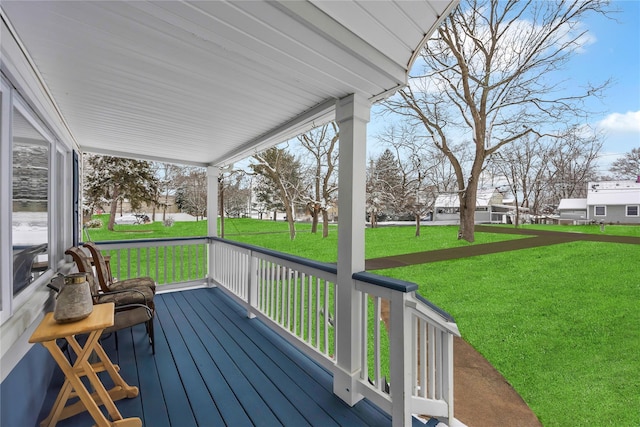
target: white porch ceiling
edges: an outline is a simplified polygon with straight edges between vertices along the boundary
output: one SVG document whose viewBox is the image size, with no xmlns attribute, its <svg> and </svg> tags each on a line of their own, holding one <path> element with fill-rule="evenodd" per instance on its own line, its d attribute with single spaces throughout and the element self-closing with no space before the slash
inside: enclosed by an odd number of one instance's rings
<svg viewBox="0 0 640 427">
<path fill-rule="evenodd" d="M 392 92 L 404 84 L 415 53 L 442 17 L 458 1 L 190 1 L 186 2 L 106 1 L 25 1 L 1 0 L 3 18 L 9 21 L 41 76 L 79 147 L 84 151 L 202 165 L 221 165 L 252 154 L 256 148 L 281 142 L 324 121 L 332 119 L 334 101 L 355 92 L 373 101 Z"/>
</svg>

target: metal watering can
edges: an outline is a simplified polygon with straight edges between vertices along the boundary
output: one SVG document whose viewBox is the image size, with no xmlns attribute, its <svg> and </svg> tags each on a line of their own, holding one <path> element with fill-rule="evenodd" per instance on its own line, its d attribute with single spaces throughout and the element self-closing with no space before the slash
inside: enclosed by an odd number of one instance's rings
<svg viewBox="0 0 640 427">
<path fill-rule="evenodd" d="M 57 291 L 56 302 L 53 316 L 56 322 L 61 323 L 67 323 L 81 320 L 89 316 L 93 310 L 93 301 L 89 285 L 86 277 L 86 273 L 74 273 L 67 275 L 60 275 L 52 280 L 48 287 Z"/>
</svg>

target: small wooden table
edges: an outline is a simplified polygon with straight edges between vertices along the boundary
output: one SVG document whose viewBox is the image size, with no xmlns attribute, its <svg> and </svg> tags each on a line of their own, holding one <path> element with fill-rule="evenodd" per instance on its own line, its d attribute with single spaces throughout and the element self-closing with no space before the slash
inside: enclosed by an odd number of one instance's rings
<svg viewBox="0 0 640 427">
<path fill-rule="evenodd" d="M 86 410 L 90 413 L 98 427 L 114 426 L 139 427 L 143 424 L 139 418 L 123 419 L 113 401 L 138 396 L 138 388 L 127 384 L 118 373 L 119 367 L 112 364 L 99 342 L 103 330 L 114 324 L 114 303 L 96 304 L 90 316 L 80 321 L 60 324 L 55 321 L 52 313 L 47 313 L 30 338 L 29 343 L 40 343 L 47 348 L 65 375 L 65 380 L 50 413 L 39 425 L 43 426 L 55 426 L 57 422 L 77 414 Z M 65 339 L 78 358 L 71 364 L 55 341 L 60 338 Z M 116 385 L 107 392 L 96 373 L 106 371 Z M 89 334 L 83 348 L 76 339 L 75 334 Z M 80 379 L 85 375 L 95 391 L 91 394 Z M 104 405 L 113 421 L 109 421 L 101 411 L 98 405 Z M 100 361 L 93 364 L 89 362 L 89 357 L 94 351 Z M 79 401 L 67 405 L 68 399 L 78 397 Z"/>
</svg>

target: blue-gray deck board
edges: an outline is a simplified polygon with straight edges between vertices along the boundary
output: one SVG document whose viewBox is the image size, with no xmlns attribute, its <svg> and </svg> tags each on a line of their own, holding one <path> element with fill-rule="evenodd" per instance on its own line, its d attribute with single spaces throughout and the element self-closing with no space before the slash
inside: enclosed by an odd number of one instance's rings
<svg viewBox="0 0 640 427">
<path fill-rule="evenodd" d="M 273 332 L 257 319 L 248 319 L 243 309 L 216 288 L 193 290 L 155 296 L 157 306 L 155 323 L 156 353 L 153 357 L 143 325 L 118 332 L 118 351 L 113 336 L 103 339 L 103 346 L 114 362 L 119 364 L 123 378 L 140 389 L 139 397 L 117 401 L 116 405 L 124 417 L 141 417 L 145 426 L 159 427 L 212 426 L 305 426 L 391 426 L 390 417 L 365 400 L 351 408 L 332 393 L 332 379 L 329 373 Z M 47 414 L 62 383 L 62 374 L 57 370 L 40 414 L 40 420 Z M 61 427 L 93 425 L 92 419 L 85 413 L 60 422 Z"/>
</svg>

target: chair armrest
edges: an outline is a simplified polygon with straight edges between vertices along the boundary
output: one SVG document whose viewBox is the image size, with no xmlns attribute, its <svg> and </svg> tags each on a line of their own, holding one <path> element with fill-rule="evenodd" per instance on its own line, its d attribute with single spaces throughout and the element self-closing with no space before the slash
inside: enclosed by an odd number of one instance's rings
<svg viewBox="0 0 640 427">
<path fill-rule="evenodd" d="M 147 311 L 149 318 L 153 317 L 153 313 L 152 311 L 147 305 L 143 304 L 131 303 L 132 304 L 127 304 L 115 307 L 115 312 L 125 311 L 128 310 L 138 308 L 142 308 Z"/>
</svg>

